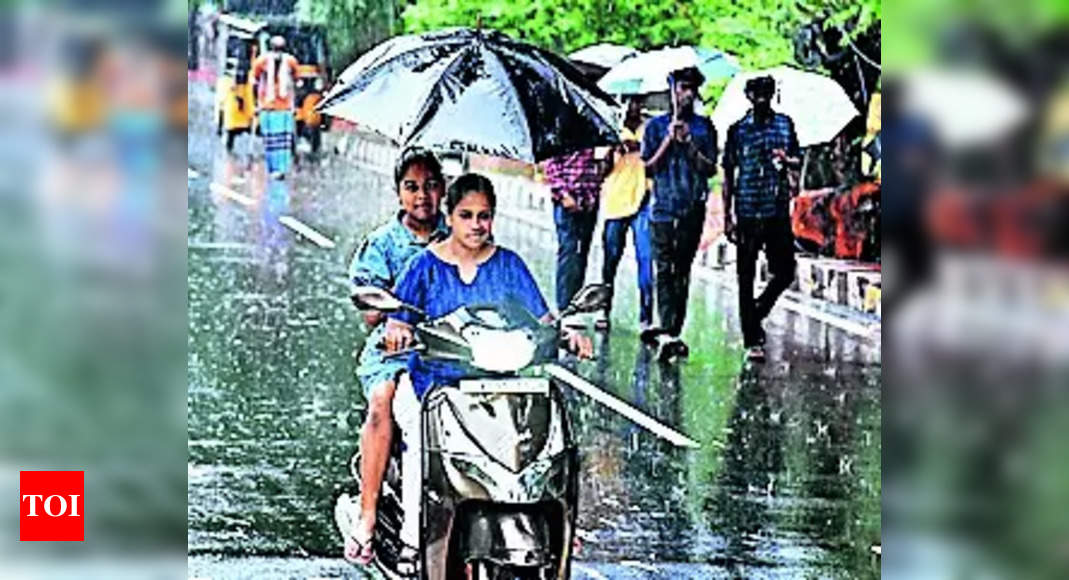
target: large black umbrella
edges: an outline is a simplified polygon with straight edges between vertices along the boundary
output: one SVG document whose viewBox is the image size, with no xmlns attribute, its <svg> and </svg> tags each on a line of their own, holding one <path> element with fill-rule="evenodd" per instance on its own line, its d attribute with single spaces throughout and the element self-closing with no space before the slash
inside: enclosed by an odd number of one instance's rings
<svg viewBox="0 0 1069 580">
<path fill-rule="evenodd" d="M 459 28 L 395 37 L 371 49 L 347 68 L 318 107 L 325 113 L 352 121 L 382 134 L 401 145 L 421 145 L 432 149 L 463 150 L 536 162 L 561 154 L 618 142 L 613 99 L 588 80 L 564 58 L 491 30 Z"/>
</svg>

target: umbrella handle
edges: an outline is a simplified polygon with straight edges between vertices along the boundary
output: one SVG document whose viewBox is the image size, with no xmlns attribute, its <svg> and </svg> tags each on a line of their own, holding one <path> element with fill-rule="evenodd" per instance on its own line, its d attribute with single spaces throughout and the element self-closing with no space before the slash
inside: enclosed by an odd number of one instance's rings
<svg viewBox="0 0 1069 580">
<path fill-rule="evenodd" d="M 676 107 L 674 89 L 674 77 L 670 74 L 668 78 L 669 94 L 669 99 L 671 119 L 673 122 L 677 119 L 676 112 L 677 114 Z"/>
</svg>

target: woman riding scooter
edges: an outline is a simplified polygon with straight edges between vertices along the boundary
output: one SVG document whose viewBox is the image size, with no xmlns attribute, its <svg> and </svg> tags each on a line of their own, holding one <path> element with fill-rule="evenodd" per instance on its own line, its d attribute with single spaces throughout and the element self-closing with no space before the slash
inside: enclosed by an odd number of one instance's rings
<svg viewBox="0 0 1069 580">
<path fill-rule="evenodd" d="M 422 311 L 430 318 L 442 316 L 463 306 L 514 301 L 546 324 L 554 319 L 528 267 L 517 254 L 492 242 L 492 230 L 496 200 L 492 183 L 486 177 L 476 174 L 467 174 L 458 178 L 449 188 L 446 203 L 451 234 L 444 241 L 430 245 L 425 252 L 416 257 L 397 283 L 394 293 L 401 301 Z M 412 459 L 420 456 L 418 429 L 421 397 L 434 385 L 453 385 L 467 372 L 462 366 L 442 361 L 425 361 L 416 353 L 409 358 L 409 375 L 401 381 L 394 407 L 394 416 L 400 427 L 406 444 L 404 454 Z M 413 342 L 412 325 L 415 321 L 406 310 L 390 314 L 384 344 L 390 353 L 407 349 Z M 419 461 L 405 461 L 402 496 L 405 504 L 412 505 L 420 487 Z M 591 340 L 581 334 L 569 332 L 566 338 L 569 349 L 588 359 L 593 352 Z M 400 535 L 407 545 L 418 544 L 418 517 L 406 517 Z"/>
</svg>

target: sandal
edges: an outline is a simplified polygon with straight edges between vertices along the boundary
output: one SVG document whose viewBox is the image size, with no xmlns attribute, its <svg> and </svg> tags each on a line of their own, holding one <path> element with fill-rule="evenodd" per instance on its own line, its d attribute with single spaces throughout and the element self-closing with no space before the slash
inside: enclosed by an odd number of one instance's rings
<svg viewBox="0 0 1069 580">
<path fill-rule="evenodd" d="M 369 538 L 366 543 L 362 543 L 350 534 L 345 541 L 345 547 L 343 556 L 345 560 L 355 565 L 364 566 L 371 564 L 375 557 L 373 543 L 373 539 Z"/>
<path fill-rule="evenodd" d="M 335 508 L 335 522 L 344 539 L 344 548 L 343 555 L 344 559 L 351 563 L 362 566 L 369 565 L 374 558 L 373 536 L 367 538 L 362 541 L 353 534 L 359 519 L 359 509 L 358 498 L 353 498 L 347 494 L 342 494 L 338 499 Z"/>
</svg>

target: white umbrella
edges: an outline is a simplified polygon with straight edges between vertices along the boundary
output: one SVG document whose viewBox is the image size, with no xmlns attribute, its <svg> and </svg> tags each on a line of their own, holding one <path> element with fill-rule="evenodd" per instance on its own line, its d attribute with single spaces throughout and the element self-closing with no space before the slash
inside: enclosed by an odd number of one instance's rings
<svg viewBox="0 0 1069 580">
<path fill-rule="evenodd" d="M 1024 98 L 1015 90 L 996 78 L 980 72 L 927 69 L 908 74 L 904 80 L 903 109 L 924 118 L 930 123 L 943 143 L 950 147 L 958 147 L 983 144 L 999 138 L 1020 125 L 1028 117 L 1028 106 Z"/>
<path fill-rule="evenodd" d="M 598 82 L 598 86 L 608 93 L 615 95 L 631 95 L 663 92 L 669 89 L 667 77 L 670 72 L 687 67 L 697 67 L 708 81 L 723 78 L 729 78 L 737 73 L 740 68 L 735 58 L 727 53 L 711 49 L 684 46 L 667 48 L 643 53 L 622 61 L 607 72 Z"/>
<path fill-rule="evenodd" d="M 626 59 L 639 54 L 635 48 L 607 43 L 601 43 L 595 45 L 589 46 L 574 52 L 568 56 L 569 60 L 576 62 L 592 65 L 605 69 L 609 69 Z"/>
<path fill-rule="evenodd" d="M 726 88 L 717 105 L 712 116 L 722 147 L 730 126 L 747 114 L 752 106 L 745 94 L 745 85 L 749 79 L 765 75 L 773 77 L 776 83 L 776 93 L 772 101 L 773 110 L 788 115 L 794 123 L 801 147 L 831 141 L 859 112 L 840 85 L 832 78 L 783 66 L 766 70 L 739 74 L 733 78 Z"/>
</svg>

